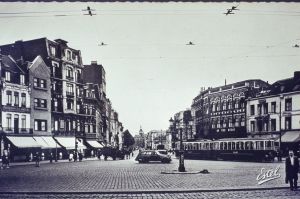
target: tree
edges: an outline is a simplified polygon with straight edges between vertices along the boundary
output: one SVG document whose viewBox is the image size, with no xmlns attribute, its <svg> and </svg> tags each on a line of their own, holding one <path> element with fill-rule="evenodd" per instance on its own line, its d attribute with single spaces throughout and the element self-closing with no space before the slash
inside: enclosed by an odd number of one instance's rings
<svg viewBox="0 0 300 199">
<path fill-rule="evenodd" d="M 134 138 L 128 130 L 125 130 L 123 134 L 123 146 L 128 147 L 132 146 L 132 144 L 133 146 L 135 142 Z"/>
</svg>

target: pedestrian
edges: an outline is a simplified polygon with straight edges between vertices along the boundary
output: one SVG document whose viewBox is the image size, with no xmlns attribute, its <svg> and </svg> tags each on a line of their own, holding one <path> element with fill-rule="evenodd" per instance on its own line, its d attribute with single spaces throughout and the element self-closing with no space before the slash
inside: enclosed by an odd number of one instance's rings
<svg viewBox="0 0 300 199">
<path fill-rule="evenodd" d="M 100 161 L 101 159 L 101 152 L 99 148 L 97 151 L 97 156 Z"/>
<path fill-rule="evenodd" d="M 2 162 L 1 169 L 4 169 L 6 166 L 6 158 L 4 154 L 3 154 L 1 158 L 2 158 Z"/>
<path fill-rule="evenodd" d="M 33 155 L 34 154 L 30 153 L 30 157 L 29 161 L 32 162 L 33 160 Z"/>
<path fill-rule="evenodd" d="M 73 153 L 71 151 L 69 154 L 69 161 L 70 163 L 73 159 Z"/>
<path fill-rule="evenodd" d="M 80 149 L 78 156 L 79 158 L 80 163 L 81 162 L 83 158 L 83 155 Z"/>
<path fill-rule="evenodd" d="M 59 158 L 60 160 L 64 157 L 63 156 L 62 152 L 59 152 Z"/>
<path fill-rule="evenodd" d="M 39 152 L 36 152 L 35 157 L 35 166 L 38 167 L 40 166 L 40 156 Z"/>
<path fill-rule="evenodd" d="M 51 164 L 53 161 L 53 153 L 51 152 L 49 158 Z"/>
<path fill-rule="evenodd" d="M 74 162 L 78 161 L 77 160 L 77 154 L 78 156 L 77 152 L 74 152 Z"/>
<path fill-rule="evenodd" d="M 285 162 L 286 168 L 286 183 L 290 182 L 290 189 L 293 190 L 297 190 L 298 170 L 299 172 L 299 162 L 298 157 L 294 156 L 294 154 L 292 150 L 290 150 L 289 153 L 289 157 L 286 158 L 286 164 Z"/>
</svg>

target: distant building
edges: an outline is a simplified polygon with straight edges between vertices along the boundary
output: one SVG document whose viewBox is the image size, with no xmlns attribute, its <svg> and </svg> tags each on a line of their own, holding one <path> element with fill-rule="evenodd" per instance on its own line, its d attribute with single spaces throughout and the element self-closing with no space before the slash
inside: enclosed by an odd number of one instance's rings
<svg viewBox="0 0 300 199">
<path fill-rule="evenodd" d="M 146 136 L 146 148 L 151 149 L 157 149 L 163 147 L 165 150 L 167 147 L 167 132 L 162 130 L 151 130 L 153 131 L 148 132 Z"/>
<path fill-rule="evenodd" d="M 141 127 L 140 128 L 139 133 L 134 136 L 135 142 L 135 147 L 141 148 L 145 148 L 145 135 Z"/>
<path fill-rule="evenodd" d="M 209 88 L 201 91 L 199 95 L 194 98 L 192 106 L 192 114 L 194 117 L 194 128 L 196 131 L 196 138 L 203 138 L 214 139 L 234 137 L 247 137 L 246 124 L 246 100 L 251 93 L 259 92 L 261 90 L 268 87 L 269 84 L 261 80 L 257 80 L 247 80 L 231 84 L 213 88 Z"/>
</svg>

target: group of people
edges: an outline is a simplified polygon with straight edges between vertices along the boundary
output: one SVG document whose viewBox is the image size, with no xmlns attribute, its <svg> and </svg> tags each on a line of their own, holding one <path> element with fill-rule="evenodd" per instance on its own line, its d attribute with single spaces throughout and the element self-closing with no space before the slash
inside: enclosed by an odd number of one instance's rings
<svg viewBox="0 0 300 199">
<path fill-rule="evenodd" d="M 82 154 L 81 149 L 79 152 L 73 151 L 75 152 L 70 152 L 69 155 L 69 161 L 71 162 L 72 161 L 76 162 L 78 160 L 81 162 L 83 158 L 83 152 Z"/>
</svg>

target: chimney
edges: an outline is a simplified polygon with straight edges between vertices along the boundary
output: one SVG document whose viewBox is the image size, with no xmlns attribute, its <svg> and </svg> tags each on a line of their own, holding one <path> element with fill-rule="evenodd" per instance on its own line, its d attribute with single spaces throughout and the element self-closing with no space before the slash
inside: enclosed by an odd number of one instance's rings
<svg viewBox="0 0 300 199">
<path fill-rule="evenodd" d="M 300 79 L 300 71 L 295 71 L 294 74 L 294 80 Z"/>
<path fill-rule="evenodd" d="M 91 61 L 91 65 L 97 65 L 97 61 Z"/>
</svg>

